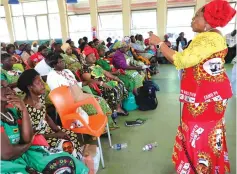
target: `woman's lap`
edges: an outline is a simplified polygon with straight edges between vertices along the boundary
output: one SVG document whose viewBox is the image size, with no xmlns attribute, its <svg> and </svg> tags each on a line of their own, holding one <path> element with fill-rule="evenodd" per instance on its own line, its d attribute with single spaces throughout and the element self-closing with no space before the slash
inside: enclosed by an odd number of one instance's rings
<svg viewBox="0 0 237 174">
<path fill-rule="evenodd" d="M 9 161 L 1 161 L 2 167 L 2 172 L 5 173 L 12 173 L 16 172 L 29 173 L 28 169 L 29 170 L 34 170 L 39 172 L 48 173 L 53 173 L 58 170 L 68 170 L 68 171 L 72 170 L 83 171 L 86 173 L 85 171 L 89 171 L 88 170 L 84 165 L 84 164 L 67 153 L 60 151 L 55 151 L 55 149 L 47 149 L 40 146 L 31 146 L 29 150 L 24 153 L 21 157 L 15 160 Z"/>
</svg>

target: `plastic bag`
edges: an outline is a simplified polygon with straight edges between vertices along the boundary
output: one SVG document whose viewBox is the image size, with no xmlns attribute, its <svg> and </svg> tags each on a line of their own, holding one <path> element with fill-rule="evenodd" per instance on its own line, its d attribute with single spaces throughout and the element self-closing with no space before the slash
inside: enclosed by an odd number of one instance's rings
<svg viewBox="0 0 237 174">
<path fill-rule="evenodd" d="M 96 174 L 99 168 L 100 158 L 100 154 L 99 147 L 96 147 L 96 153 L 94 154 L 88 154 L 88 155 L 83 157 L 83 160 L 82 160 L 89 169 L 89 173 L 87 174 Z"/>
<path fill-rule="evenodd" d="M 123 102 L 123 108 L 127 111 L 132 111 L 137 109 L 138 107 L 138 105 L 136 103 L 135 97 L 132 92 L 129 92 L 128 98 L 126 98 Z"/>
</svg>

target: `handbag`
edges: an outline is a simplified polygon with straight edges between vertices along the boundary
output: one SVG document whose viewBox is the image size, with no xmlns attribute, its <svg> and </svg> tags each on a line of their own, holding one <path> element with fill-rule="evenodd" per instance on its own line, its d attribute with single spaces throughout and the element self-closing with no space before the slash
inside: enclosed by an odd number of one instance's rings
<svg viewBox="0 0 237 174">
<path fill-rule="evenodd" d="M 138 107 L 138 105 L 136 103 L 135 97 L 132 92 L 129 92 L 129 94 L 127 98 L 123 101 L 123 108 L 127 111 L 132 111 L 137 109 Z"/>
<path fill-rule="evenodd" d="M 49 143 L 48 145 L 47 141 L 43 135 L 39 134 L 38 134 L 34 136 L 32 143 L 33 146 L 44 146 L 49 147 Z"/>
</svg>

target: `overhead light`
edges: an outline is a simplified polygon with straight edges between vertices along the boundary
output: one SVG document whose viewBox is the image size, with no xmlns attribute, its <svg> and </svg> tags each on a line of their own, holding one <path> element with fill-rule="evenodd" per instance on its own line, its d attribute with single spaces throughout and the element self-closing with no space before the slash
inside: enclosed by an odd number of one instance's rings
<svg viewBox="0 0 237 174">
<path fill-rule="evenodd" d="M 66 0 L 66 2 L 71 4 L 74 3 L 78 3 L 78 0 Z"/>
<path fill-rule="evenodd" d="M 19 4 L 19 1 L 17 0 L 8 0 L 8 3 L 11 4 Z"/>
</svg>

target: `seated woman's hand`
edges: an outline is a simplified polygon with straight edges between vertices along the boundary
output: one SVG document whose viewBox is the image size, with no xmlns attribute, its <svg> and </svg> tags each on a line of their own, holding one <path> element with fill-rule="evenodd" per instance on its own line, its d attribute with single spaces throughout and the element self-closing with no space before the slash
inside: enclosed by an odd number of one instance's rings
<svg viewBox="0 0 237 174">
<path fill-rule="evenodd" d="M 19 110 L 24 111 L 22 110 L 27 110 L 24 102 L 22 101 L 24 100 L 22 100 L 14 94 L 11 94 L 6 97 L 9 99 L 8 102 L 9 103 L 13 105 L 19 109 Z"/>
<path fill-rule="evenodd" d="M 102 83 L 104 84 L 102 86 L 106 89 L 112 89 L 112 87 L 107 85 L 106 83 Z"/>
<path fill-rule="evenodd" d="M 61 130 L 59 131 L 54 134 L 55 136 L 55 138 L 63 139 L 70 140 L 70 137 L 64 132 L 62 132 Z"/>
</svg>

